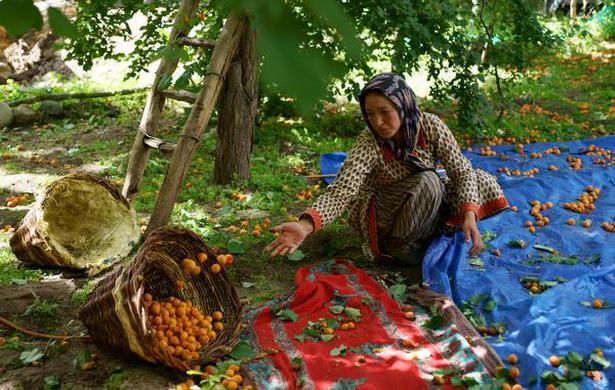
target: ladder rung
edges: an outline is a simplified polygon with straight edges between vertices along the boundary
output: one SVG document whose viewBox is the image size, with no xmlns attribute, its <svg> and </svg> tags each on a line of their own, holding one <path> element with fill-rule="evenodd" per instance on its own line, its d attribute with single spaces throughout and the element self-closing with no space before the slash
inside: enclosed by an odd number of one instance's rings
<svg viewBox="0 0 615 390">
<path fill-rule="evenodd" d="M 147 135 L 143 141 L 144 145 L 150 148 L 159 150 L 162 154 L 171 154 L 176 149 L 176 145 L 172 143 L 165 140 Z"/>
<path fill-rule="evenodd" d="M 188 91 L 182 90 L 163 90 L 159 92 L 165 97 L 190 103 L 194 103 L 196 100 L 198 95 L 194 93 Z"/>
<path fill-rule="evenodd" d="M 184 37 L 179 37 L 176 41 L 178 44 L 197 47 L 214 48 L 216 44 L 216 41 L 196 38 Z"/>
</svg>

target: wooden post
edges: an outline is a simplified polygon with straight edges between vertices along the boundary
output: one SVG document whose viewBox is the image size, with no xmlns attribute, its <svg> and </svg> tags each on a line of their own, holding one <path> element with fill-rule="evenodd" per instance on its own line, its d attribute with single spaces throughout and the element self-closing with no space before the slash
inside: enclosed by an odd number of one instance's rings
<svg viewBox="0 0 615 390">
<path fill-rule="evenodd" d="M 176 68 L 178 63 L 178 59 L 168 59 L 163 57 L 160 61 L 151 89 L 149 93 L 137 134 L 129 158 L 128 167 L 123 188 L 122 193 L 127 199 L 132 200 L 136 194 L 141 183 L 149 155 L 149 149 L 144 143 L 145 134 L 155 135 L 159 127 L 159 121 L 165 98 L 158 90 L 158 86 L 161 79 L 165 74 L 171 74 Z M 199 4 L 199 0 L 183 0 L 174 21 L 173 27 L 170 34 L 169 41 L 169 47 L 174 46 L 177 38 L 187 35 L 190 29 L 190 25 L 185 22 L 185 18 L 192 18 Z"/>
<path fill-rule="evenodd" d="M 192 160 L 194 153 L 199 145 L 200 139 L 214 109 L 223 82 L 223 78 L 232 60 L 239 42 L 244 26 L 244 21 L 231 14 L 227 19 L 217 44 L 212 54 L 211 60 L 203 84 L 203 88 L 200 92 L 185 125 L 169 165 L 168 170 L 155 204 L 154 210 L 145 233 L 145 237 L 152 231 L 168 222 L 178 195 L 186 172 Z"/>
</svg>

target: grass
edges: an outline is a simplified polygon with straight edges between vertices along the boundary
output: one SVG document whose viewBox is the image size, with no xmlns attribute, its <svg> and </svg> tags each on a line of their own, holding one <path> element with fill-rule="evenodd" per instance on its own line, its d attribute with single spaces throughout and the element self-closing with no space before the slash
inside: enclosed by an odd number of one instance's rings
<svg viewBox="0 0 615 390">
<path fill-rule="evenodd" d="M 128 371 L 121 371 L 112 374 L 108 377 L 104 385 L 105 390 L 121 390 L 122 386 L 128 379 Z"/>
<path fill-rule="evenodd" d="M 71 303 L 76 306 L 79 307 L 86 303 L 89 295 L 93 290 L 96 285 L 93 280 L 88 280 L 84 285 L 74 291 L 70 299 Z"/>
<path fill-rule="evenodd" d="M 25 267 L 19 267 L 17 260 L 9 248 L 0 248 L 0 284 L 9 284 L 11 283 L 20 285 L 32 280 L 39 280 L 43 275 L 42 271 L 35 269 L 29 269 Z"/>
<path fill-rule="evenodd" d="M 49 301 L 41 298 L 35 295 L 35 298 L 32 304 L 27 307 L 23 315 L 26 316 L 30 316 L 41 319 L 42 318 L 50 318 L 54 317 L 57 313 L 58 304 Z"/>
</svg>

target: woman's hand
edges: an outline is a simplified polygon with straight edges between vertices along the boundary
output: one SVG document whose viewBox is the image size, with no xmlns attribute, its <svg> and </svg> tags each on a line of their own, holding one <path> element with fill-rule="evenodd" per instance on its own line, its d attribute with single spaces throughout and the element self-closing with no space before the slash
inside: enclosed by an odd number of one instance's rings
<svg viewBox="0 0 615 390">
<path fill-rule="evenodd" d="M 462 229 L 464 236 L 465 242 L 469 243 L 471 239 L 473 244 L 471 248 L 468 253 L 471 257 L 478 255 L 484 248 L 484 245 L 481 234 L 477 226 L 476 218 L 476 214 L 472 211 L 466 211 L 464 221 L 462 225 Z"/>
<path fill-rule="evenodd" d="M 278 237 L 270 244 L 265 249 L 265 251 L 270 251 L 272 257 L 279 255 L 283 256 L 289 253 L 293 253 L 300 246 L 307 236 L 313 232 L 314 228 L 311 222 L 306 219 L 301 219 L 300 221 L 283 223 L 272 228 L 271 231 L 279 233 Z"/>
</svg>

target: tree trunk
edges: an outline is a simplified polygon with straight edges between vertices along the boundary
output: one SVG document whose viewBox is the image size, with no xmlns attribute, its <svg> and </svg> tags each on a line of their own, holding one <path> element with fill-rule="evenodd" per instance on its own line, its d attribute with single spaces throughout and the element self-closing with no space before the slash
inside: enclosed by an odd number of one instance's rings
<svg viewBox="0 0 615 390">
<path fill-rule="evenodd" d="M 571 0 L 570 3 L 570 13 L 569 15 L 571 19 L 575 19 L 577 15 L 577 0 Z"/>
<path fill-rule="evenodd" d="M 221 92 L 218 102 L 218 112 L 219 116 L 217 130 L 218 138 L 216 148 L 216 156 L 214 170 L 214 184 L 228 184 L 235 178 L 240 181 L 250 180 L 250 163 L 258 97 L 258 58 L 256 48 L 256 33 L 247 22 L 238 48 L 237 54 L 229 68 L 226 81 Z"/>
</svg>

